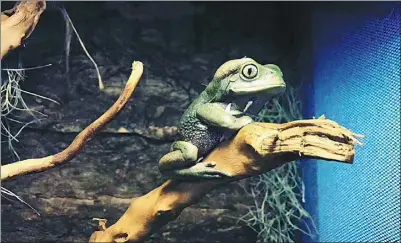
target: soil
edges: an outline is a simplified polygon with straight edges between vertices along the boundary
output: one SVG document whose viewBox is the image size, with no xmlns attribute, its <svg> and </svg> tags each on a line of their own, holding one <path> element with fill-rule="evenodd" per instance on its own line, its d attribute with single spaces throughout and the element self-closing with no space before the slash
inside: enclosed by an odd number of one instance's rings
<svg viewBox="0 0 401 243">
<path fill-rule="evenodd" d="M 29 107 L 48 115 L 42 121 L 23 130 L 14 146 L 21 159 L 42 157 L 64 150 L 77 134 L 112 105 L 119 95 L 130 73 L 131 63 L 135 60 L 141 60 L 145 65 L 144 74 L 131 100 L 125 108 L 111 123 L 104 132 L 92 139 L 77 157 L 69 162 L 44 172 L 20 176 L 12 180 L 2 182 L 2 186 L 16 193 L 41 213 L 40 217 L 23 204 L 2 199 L 1 214 L 2 242 L 55 241 L 67 241 L 80 242 L 87 241 L 98 224 L 91 218 L 107 218 L 110 224 L 116 221 L 126 209 L 131 198 L 145 194 L 165 181 L 157 171 L 157 160 L 170 149 L 171 139 L 154 139 L 132 134 L 117 133 L 118 129 L 135 130 L 146 130 L 150 126 L 176 126 L 182 112 L 211 79 L 216 69 L 227 60 L 249 56 L 262 63 L 275 63 L 281 67 L 288 83 L 301 83 L 298 67 L 303 58 L 299 46 L 306 45 L 302 40 L 302 5 L 297 3 L 254 2 L 250 3 L 176 2 L 62 2 L 87 48 L 98 65 L 106 88 L 100 92 L 94 67 L 81 48 L 75 34 L 72 38 L 68 78 L 65 73 L 64 44 L 65 39 L 64 22 L 61 13 L 51 3 L 42 16 L 38 25 L 23 47 L 2 61 L 3 66 L 13 66 L 19 58 L 27 68 L 52 63 L 51 67 L 28 71 L 22 89 L 59 101 L 59 105 L 41 98 L 25 95 L 24 99 Z M 246 180 L 216 190 L 204 197 L 199 203 L 188 208 L 175 220 L 153 234 L 146 242 L 255 242 L 257 237 L 255 232 L 239 220 L 253 203 L 252 198 L 245 195 L 241 185 L 246 185 Z M 6 143 L 2 143 L 2 164 L 16 161 Z M 24 115 L 20 119 L 26 121 L 32 120 L 31 115 Z"/>
</svg>

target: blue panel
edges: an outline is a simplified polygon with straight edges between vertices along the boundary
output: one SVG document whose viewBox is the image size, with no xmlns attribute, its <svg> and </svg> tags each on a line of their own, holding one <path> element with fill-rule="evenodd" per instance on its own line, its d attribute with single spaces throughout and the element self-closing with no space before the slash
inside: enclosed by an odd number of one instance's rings
<svg viewBox="0 0 401 243">
<path fill-rule="evenodd" d="M 316 188 L 307 188 L 307 193 L 312 193 L 316 195 L 307 195 L 308 208 L 312 210 L 317 220 L 319 231 L 318 242 L 345 242 L 360 241 L 379 242 L 400 241 L 400 7 L 399 3 L 376 3 L 365 10 L 352 12 L 325 10 L 314 13 L 314 61 L 313 106 L 315 117 L 322 114 L 357 133 L 365 135 L 363 147 L 357 147 L 355 160 L 353 165 L 323 161 L 313 161 L 315 168 L 306 166 L 308 170 L 317 173 L 307 175 L 306 186 L 315 184 Z"/>
</svg>

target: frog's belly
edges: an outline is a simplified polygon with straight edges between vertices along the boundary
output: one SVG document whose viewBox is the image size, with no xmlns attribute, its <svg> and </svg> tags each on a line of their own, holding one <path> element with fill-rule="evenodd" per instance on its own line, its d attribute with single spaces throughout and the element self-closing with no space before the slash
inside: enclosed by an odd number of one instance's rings
<svg viewBox="0 0 401 243">
<path fill-rule="evenodd" d="M 200 129 L 193 129 L 195 130 L 182 128 L 180 132 L 184 140 L 191 143 L 197 147 L 198 149 L 198 155 L 199 157 L 205 155 L 218 145 L 221 139 L 224 135 L 223 133 L 212 127 L 207 127 L 202 124 L 198 123 L 193 127 L 197 127 Z"/>
</svg>

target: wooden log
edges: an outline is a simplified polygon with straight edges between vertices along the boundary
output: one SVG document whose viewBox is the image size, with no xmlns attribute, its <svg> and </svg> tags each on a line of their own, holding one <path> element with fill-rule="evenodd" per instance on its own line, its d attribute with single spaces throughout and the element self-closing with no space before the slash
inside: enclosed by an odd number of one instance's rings
<svg viewBox="0 0 401 243">
<path fill-rule="evenodd" d="M 218 187 L 233 181 L 267 172 L 286 163 L 302 157 L 308 157 L 348 163 L 352 163 L 355 152 L 354 146 L 360 142 L 355 138 L 361 135 L 355 134 L 334 122 L 322 117 L 318 119 L 294 121 L 284 124 L 256 123 L 250 124 L 240 130 L 234 138 L 221 144 L 206 157 L 205 161 L 216 162 L 216 168 L 232 176 L 230 178 L 195 181 L 183 181 L 169 180 L 159 187 L 140 197 L 133 199 L 128 209 L 117 222 L 107 228 L 104 220 L 99 223 L 100 230 L 94 232 L 90 238 L 89 242 L 142 242 L 153 232 L 177 217 L 185 208 L 198 202 L 205 194 Z"/>
</svg>

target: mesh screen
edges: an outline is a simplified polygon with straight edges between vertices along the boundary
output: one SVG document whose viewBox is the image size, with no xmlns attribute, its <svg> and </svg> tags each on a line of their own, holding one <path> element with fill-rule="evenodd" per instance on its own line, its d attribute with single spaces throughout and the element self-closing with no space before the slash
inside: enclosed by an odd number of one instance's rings
<svg viewBox="0 0 401 243">
<path fill-rule="evenodd" d="M 316 218 L 320 235 L 315 240 L 322 242 L 350 242 L 354 241 L 377 242 L 400 241 L 400 7 L 399 3 L 385 4 L 376 3 L 365 10 L 359 10 L 358 13 L 340 10 L 336 12 L 331 10 L 316 11 L 314 15 L 314 75 L 312 101 L 315 117 L 323 114 L 355 132 L 365 135 L 363 147 L 357 147 L 355 160 L 353 165 L 321 161 L 313 161 L 307 165 L 306 172 L 307 206 Z"/>
</svg>

